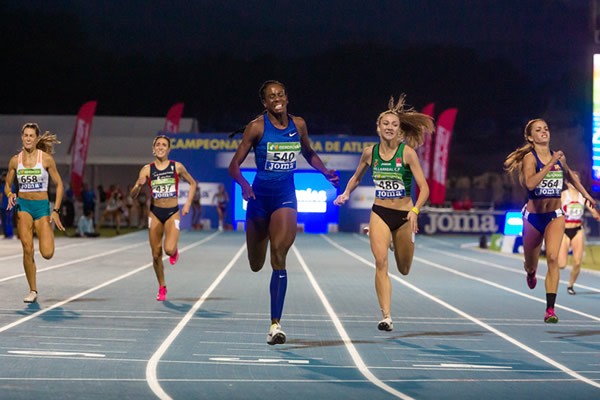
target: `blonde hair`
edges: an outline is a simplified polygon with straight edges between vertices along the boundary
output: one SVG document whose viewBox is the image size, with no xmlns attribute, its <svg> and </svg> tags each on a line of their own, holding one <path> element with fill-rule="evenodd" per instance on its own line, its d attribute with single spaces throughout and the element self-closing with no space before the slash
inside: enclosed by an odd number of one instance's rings
<svg viewBox="0 0 600 400">
<path fill-rule="evenodd" d="M 383 116 L 390 114 L 397 116 L 400 122 L 401 136 L 401 140 L 405 141 L 411 148 L 417 148 L 423 144 L 425 135 L 433 133 L 434 126 L 432 117 L 415 111 L 413 107 L 407 107 L 405 102 L 406 94 L 401 94 L 396 104 L 392 96 L 388 103 L 388 109 L 379 115 L 376 122 L 378 133 L 379 131 L 379 124 Z"/>
<path fill-rule="evenodd" d="M 533 141 L 531 137 L 532 133 L 533 124 L 536 122 L 545 122 L 544 120 L 539 118 L 530 120 L 526 125 L 524 131 L 524 135 L 526 143 L 508 155 L 504 163 L 504 168 L 506 172 L 514 178 L 514 173 L 521 172 L 524 158 L 527 154 L 534 150 Z M 519 180 L 522 185 L 523 183 L 523 179 L 522 174 L 519 174 Z"/>
<path fill-rule="evenodd" d="M 57 139 L 57 136 L 49 131 L 46 131 L 40 138 L 40 133 L 41 131 L 37 123 L 25 123 L 22 128 L 22 135 L 25 129 L 29 128 L 34 130 L 37 138 L 39 138 L 36 144 L 36 148 L 50 154 L 54 153 L 54 144 L 58 144 L 62 143 Z"/>
</svg>

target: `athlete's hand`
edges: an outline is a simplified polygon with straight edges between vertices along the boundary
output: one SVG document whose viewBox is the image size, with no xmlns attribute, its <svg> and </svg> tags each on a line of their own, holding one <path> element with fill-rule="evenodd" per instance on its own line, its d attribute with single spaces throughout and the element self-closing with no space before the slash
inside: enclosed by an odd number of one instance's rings
<svg viewBox="0 0 600 400">
<path fill-rule="evenodd" d="M 342 193 L 333 201 L 334 205 L 339 206 L 343 205 L 349 198 L 348 194 Z"/>
<path fill-rule="evenodd" d="M 242 191 L 242 195 L 244 200 L 248 201 L 250 199 L 256 199 L 255 195 L 252 188 L 250 184 L 246 183 L 242 185 L 241 184 Z"/>
<path fill-rule="evenodd" d="M 336 170 L 326 170 L 328 171 L 324 174 L 327 179 L 334 187 L 338 187 L 339 185 L 339 177 L 336 173 Z"/>
<path fill-rule="evenodd" d="M 186 204 L 182 207 L 182 212 L 181 210 L 182 216 L 184 216 L 188 214 L 190 209 L 190 205 Z"/>
<path fill-rule="evenodd" d="M 406 220 L 410 223 L 411 231 L 414 233 L 418 233 L 418 217 L 416 213 L 414 211 L 410 210 L 407 215 Z"/>
<path fill-rule="evenodd" d="M 551 163 L 553 165 L 557 163 L 558 161 L 562 161 L 564 158 L 564 153 L 560 150 L 558 150 L 554 152 L 552 156 Z"/>
<path fill-rule="evenodd" d="M 61 222 L 59 214 L 57 212 L 53 211 L 49 222 L 50 224 L 53 222 L 54 222 L 57 228 L 62 231 L 65 231 L 65 229 Z"/>
<path fill-rule="evenodd" d="M 597 206 L 597 202 L 592 197 L 588 196 L 586 198 L 585 196 L 586 202 L 591 208 L 595 209 Z"/>
<path fill-rule="evenodd" d="M 16 204 L 17 195 L 14 193 L 12 193 L 7 199 L 7 210 L 11 210 Z"/>
</svg>

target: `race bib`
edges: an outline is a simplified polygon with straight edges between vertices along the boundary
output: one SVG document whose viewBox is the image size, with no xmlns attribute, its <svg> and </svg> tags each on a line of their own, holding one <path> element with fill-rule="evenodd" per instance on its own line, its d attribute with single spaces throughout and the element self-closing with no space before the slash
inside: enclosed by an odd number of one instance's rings
<svg viewBox="0 0 600 400">
<path fill-rule="evenodd" d="M 20 190 L 30 191 L 35 190 L 43 190 L 43 182 L 41 181 L 42 173 L 41 169 L 34 168 L 32 169 L 22 169 L 18 170 L 18 174 L 17 178 L 19 185 Z"/>
<path fill-rule="evenodd" d="M 273 143 L 269 142 L 267 145 L 267 149 L 265 166 L 265 170 L 272 171 L 293 171 L 296 167 L 296 160 L 301 148 L 300 142 L 293 142 Z"/>
<path fill-rule="evenodd" d="M 542 180 L 539 185 L 535 189 L 535 195 L 545 197 L 560 197 L 562 192 L 563 184 L 563 171 L 550 171 Z"/>
<path fill-rule="evenodd" d="M 375 187 L 376 187 L 375 197 L 383 199 L 390 198 L 402 198 L 406 196 L 405 186 L 402 180 L 398 175 L 394 174 L 381 174 L 374 178 Z"/>
<path fill-rule="evenodd" d="M 152 181 L 152 194 L 155 199 L 164 198 L 176 197 L 176 182 L 175 178 L 165 178 L 163 179 L 159 179 Z"/>
</svg>

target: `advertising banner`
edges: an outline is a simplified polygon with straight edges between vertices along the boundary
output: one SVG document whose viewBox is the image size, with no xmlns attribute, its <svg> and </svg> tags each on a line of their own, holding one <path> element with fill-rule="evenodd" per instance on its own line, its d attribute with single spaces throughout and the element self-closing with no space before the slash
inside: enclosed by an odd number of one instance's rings
<svg viewBox="0 0 600 400">
<path fill-rule="evenodd" d="M 73 193 L 77 198 L 80 194 L 86 162 L 93 118 L 97 102 L 95 101 L 90 101 L 82 105 L 77 116 L 73 138 L 72 158 L 71 169 L 71 184 Z"/>
</svg>

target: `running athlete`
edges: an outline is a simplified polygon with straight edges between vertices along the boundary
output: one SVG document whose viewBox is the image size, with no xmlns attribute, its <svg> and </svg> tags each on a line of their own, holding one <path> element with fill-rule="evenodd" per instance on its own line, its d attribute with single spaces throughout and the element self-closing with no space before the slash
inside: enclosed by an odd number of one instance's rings
<svg viewBox="0 0 600 400">
<path fill-rule="evenodd" d="M 33 237 L 34 227 L 39 241 L 39 251 L 46 260 L 52 258 L 54 254 L 54 236 L 52 222 L 61 230 L 65 230 L 60 220 L 60 210 L 64 190 L 62 180 L 57 170 L 55 162 L 51 155 L 54 143 L 60 143 L 54 135 L 47 131 L 40 137 L 40 129 L 37 123 L 26 123 L 22 129 L 22 151 L 12 157 L 9 163 L 4 192 L 8 200 L 8 209 L 16 208 L 18 220 L 17 224 L 19 237 L 22 243 L 24 268 L 30 291 L 24 299 L 24 303 L 32 303 L 37 301 L 38 294 L 36 279 L 36 266 L 34 258 L 34 248 Z M 49 177 L 56 186 L 56 197 L 53 210 L 51 210 L 48 198 L 48 191 Z M 15 175 L 19 189 L 18 196 L 10 191 Z"/>
<path fill-rule="evenodd" d="M 380 114 L 376 123 L 380 143 L 364 149 L 358 167 L 348 183 L 344 192 L 338 196 L 334 203 L 339 206 L 345 204 L 362 179 L 368 168 L 371 168 L 373 181 L 375 185 L 375 197 L 369 224 L 369 238 L 376 265 L 375 286 L 382 314 L 382 320 L 378 322 L 378 329 L 384 331 L 393 331 L 393 322 L 391 316 L 391 283 L 388 273 L 388 248 L 392 245 L 398 271 L 403 275 L 408 275 L 413 260 L 415 235 L 418 231 L 417 217 L 429 196 L 429 189 L 417 155 L 414 149 L 422 144 L 425 135 L 433 131 L 434 127 L 431 117 L 417 112 L 405 106 L 403 94 L 396 105 L 391 98 L 387 110 Z M 413 204 L 411 195 L 413 176 L 420 190 L 416 203 Z"/>
<path fill-rule="evenodd" d="M 558 257 L 558 264 L 560 269 L 564 269 L 567 264 L 569 248 L 572 248 L 573 262 L 569 283 L 567 290 L 570 295 L 575 295 L 574 284 L 580 272 L 584 246 L 584 232 L 582 228 L 582 220 L 586 206 L 584 196 L 568 181 L 567 186 L 562 192 L 561 198 L 562 208 L 565 213 L 565 229 Z M 600 221 L 600 216 L 596 210 L 588 206 L 588 209 L 596 221 Z M 572 171 L 573 174 L 579 178 L 578 172 Z"/>
<path fill-rule="evenodd" d="M 226 192 L 223 184 L 219 184 L 217 193 L 214 194 L 213 199 L 213 203 L 216 203 L 216 206 L 218 214 L 218 230 L 223 230 L 224 221 L 226 210 L 226 206 L 229 199 L 227 192 Z"/>
<path fill-rule="evenodd" d="M 179 233 L 180 214 L 178 206 L 178 184 L 180 175 L 189 183 L 190 188 L 187 200 L 181 211 L 181 215 L 185 216 L 189 212 L 196 188 L 196 182 L 181 163 L 169 160 L 168 155 L 170 151 L 170 140 L 167 136 L 159 135 L 154 139 L 152 147 L 155 161 L 142 167 L 137 181 L 131 192 L 132 198 L 136 198 L 143 184 L 147 181 L 150 186 L 152 194 L 152 201 L 148 221 L 150 247 L 152 251 L 153 265 L 159 285 L 159 289 L 156 301 L 166 301 L 167 289 L 164 276 L 164 265 L 162 259 L 163 244 L 161 244 L 164 232 L 164 251 L 169 257 L 170 264 L 174 265 L 179 257 L 177 248 Z"/>
<path fill-rule="evenodd" d="M 563 186 L 563 180 L 568 180 L 583 196 L 586 202 L 595 207 L 596 203 L 582 186 L 577 176 L 573 174 L 567 165 L 563 152 L 559 150 L 555 151 L 550 150 L 550 133 L 546 122 L 541 119 L 533 119 L 526 124 L 524 135 L 527 143 L 507 156 L 504 165 L 505 170 L 510 173 L 518 172 L 520 183 L 526 187 L 528 194 L 528 200 L 522 211 L 523 215 L 523 230 L 524 268 L 527 274 L 526 280 L 530 289 L 534 289 L 537 282 L 536 275 L 541 246 L 544 241 L 548 268 L 545 281 L 546 297 L 546 310 L 544 318 L 545 323 L 558 323 L 554 310 L 559 280 L 558 255 L 565 228 L 564 212 L 561 206 L 561 194 Z"/>
<path fill-rule="evenodd" d="M 297 226 L 297 203 L 293 173 L 296 167 L 296 159 L 300 151 L 311 166 L 323 174 L 337 188 L 339 178 L 334 170 L 327 169 L 319 157 L 311 147 L 304 119 L 287 114 L 288 97 L 285 87 L 282 83 L 270 80 L 263 83 L 259 90 L 259 97 L 266 111 L 247 125 L 244 131 L 242 140 L 229 166 L 229 172 L 233 179 L 241 186 L 243 198 L 248 201 L 246 224 L 246 237 L 249 261 L 252 271 L 260 271 L 263 267 L 269 242 L 272 271 L 270 284 L 271 304 L 271 325 L 266 342 L 271 345 L 285 343 L 286 335 L 281 329 L 280 322 L 287 285 L 286 256 L 295 239 Z M 252 187 L 242 175 L 240 167 L 253 147 L 254 148 L 257 171 Z"/>
</svg>

